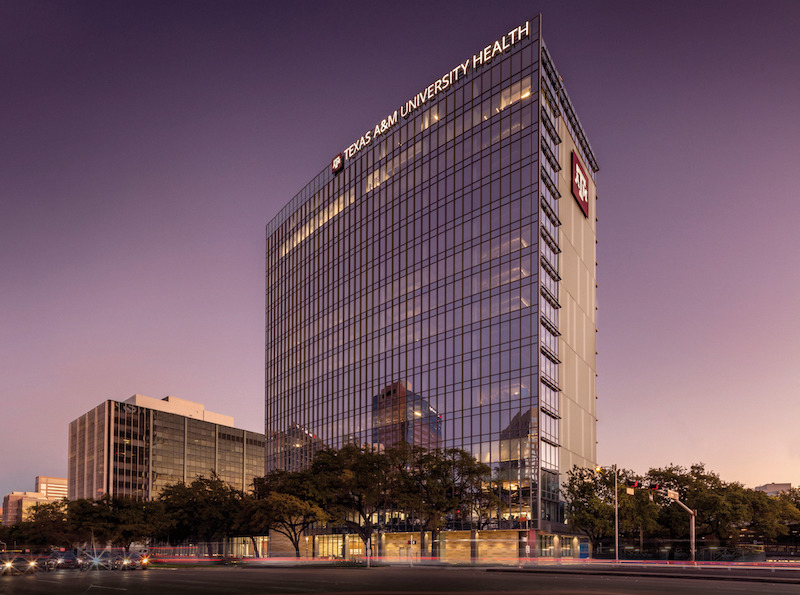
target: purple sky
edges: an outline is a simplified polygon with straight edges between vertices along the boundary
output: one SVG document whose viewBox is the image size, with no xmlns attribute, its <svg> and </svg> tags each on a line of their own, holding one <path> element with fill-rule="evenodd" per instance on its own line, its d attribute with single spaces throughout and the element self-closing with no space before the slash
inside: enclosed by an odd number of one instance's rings
<svg viewBox="0 0 800 595">
<path fill-rule="evenodd" d="M 211 410 L 235 416 L 236 426 L 263 432 L 264 226 L 335 155 L 386 114 L 458 63 L 536 13 L 543 12 L 544 37 L 599 159 L 599 462 L 646 472 L 650 466 L 703 462 L 726 480 L 752 486 L 773 481 L 800 484 L 800 313 L 798 142 L 800 135 L 800 3 L 796 2 L 411 2 L 43 2 L 24 0 L 0 2 L 0 452 L 0 494 L 33 488 L 35 474 L 66 476 L 68 422 L 107 399 L 123 400 L 137 393 L 159 398 L 168 394 L 203 403 Z"/>
</svg>

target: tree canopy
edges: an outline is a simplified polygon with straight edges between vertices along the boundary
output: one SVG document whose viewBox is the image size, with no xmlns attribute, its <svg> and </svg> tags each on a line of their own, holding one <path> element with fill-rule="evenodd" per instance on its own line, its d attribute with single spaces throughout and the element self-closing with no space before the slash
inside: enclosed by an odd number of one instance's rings
<svg viewBox="0 0 800 595">
<path fill-rule="evenodd" d="M 371 538 L 375 528 L 375 519 L 380 512 L 390 506 L 392 501 L 391 491 L 390 462 L 388 457 L 370 449 L 352 444 L 348 444 L 338 450 L 326 449 L 319 451 L 313 461 L 310 469 L 313 479 L 312 495 L 335 521 L 343 524 L 359 536 L 367 549 L 371 548 Z"/>
<path fill-rule="evenodd" d="M 487 465 L 479 462 L 469 453 L 461 449 L 431 450 L 405 444 L 389 451 L 388 458 L 392 464 L 392 491 L 396 505 L 402 510 L 418 518 L 422 524 L 421 529 L 432 533 L 432 557 L 438 557 L 438 536 L 448 520 L 459 510 L 474 510 L 481 500 L 480 495 L 488 485 L 491 471 Z"/>
<path fill-rule="evenodd" d="M 244 494 L 216 476 L 208 478 L 199 476 L 189 484 L 181 482 L 164 487 L 158 499 L 163 505 L 168 521 L 164 528 L 167 532 L 170 541 L 177 542 L 188 540 L 209 542 L 222 539 L 233 534 L 240 503 Z"/>
<path fill-rule="evenodd" d="M 482 528 L 487 519 L 503 514 L 499 483 L 491 477 L 489 468 L 461 449 L 432 450 L 401 443 L 384 452 L 350 443 L 339 450 L 325 449 L 319 451 L 306 471 L 277 471 L 254 479 L 252 493 L 242 493 L 217 477 L 198 477 L 189 483 L 180 482 L 166 486 L 154 502 L 116 496 L 39 504 L 32 509 L 28 521 L 0 529 L 0 540 L 44 549 L 53 545 L 130 547 L 133 542 L 155 541 L 174 544 L 221 541 L 232 536 L 250 537 L 257 556 L 257 536 L 274 531 L 287 537 L 300 557 L 300 542 L 310 529 L 353 532 L 371 549 L 373 535 L 397 521 L 407 529 L 432 533 L 431 555 L 438 556 L 438 533 L 450 526 Z M 687 468 L 676 465 L 650 469 L 644 476 L 625 469 L 616 470 L 620 540 L 629 548 L 636 543 L 640 552 L 659 544 L 688 549 L 689 515 L 665 491 L 675 492 L 682 503 L 696 512 L 697 539 L 729 550 L 741 542 L 793 540 L 800 538 L 800 489 L 794 488 L 776 497 L 722 479 L 701 463 Z M 562 489 L 567 521 L 572 530 L 587 535 L 596 553 L 603 553 L 614 538 L 614 470 L 575 467 L 568 472 Z"/>
<path fill-rule="evenodd" d="M 701 463 L 687 468 L 675 465 L 650 469 L 646 475 L 639 476 L 628 470 L 619 469 L 618 492 L 620 535 L 624 537 L 637 537 L 641 551 L 646 536 L 666 543 L 685 542 L 689 539 L 689 514 L 665 494 L 666 490 L 677 492 L 679 500 L 696 512 L 696 539 L 732 549 L 744 538 L 762 540 L 775 540 L 800 527 L 797 492 L 785 494 L 778 498 L 747 488 L 736 482 L 725 482 Z M 568 523 L 588 536 L 596 551 L 614 535 L 613 472 L 574 467 L 568 474 L 568 480 L 562 490 L 566 502 Z M 630 490 L 627 481 L 638 481 L 639 488 Z"/>
</svg>

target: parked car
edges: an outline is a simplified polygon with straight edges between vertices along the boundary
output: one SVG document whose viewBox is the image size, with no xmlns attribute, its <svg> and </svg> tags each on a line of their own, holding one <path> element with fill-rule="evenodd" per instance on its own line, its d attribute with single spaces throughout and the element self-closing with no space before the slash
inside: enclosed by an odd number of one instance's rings
<svg viewBox="0 0 800 595">
<path fill-rule="evenodd" d="M 87 569 L 90 564 L 91 557 L 88 553 L 84 552 L 80 552 L 77 557 L 78 557 L 78 568 L 82 571 Z"/>
<path fill-rule="evenodd" d="M 120 570 L 131 570 L 140 569 L 145 570 L 148 568 L 149 560 L 148 556 L 137 552 L 133 552 L 122 557 Z"/>
<path fill-rule="evenodd" d="M 118 570 L 121 566 L 122 557 L 108 550 L 97 553 L 96 552 L 84 554 L 80 559 L 79 570 Z"/>
<path fill-rule="evenodd" d="M 49 558 L 47 564 L 47 570 L 70 569 L 80 568 L 80 562 L 77 556 L 71 552 L 53 552 Z"/>
<path fill-rule="evenodd" d="M 31 574 L 35 572 L 37 568 L 37 564 L 35 560 L 30 559 L 19 556 L 3 559 L 0 563 L 0 574 Z"/>
</svg>

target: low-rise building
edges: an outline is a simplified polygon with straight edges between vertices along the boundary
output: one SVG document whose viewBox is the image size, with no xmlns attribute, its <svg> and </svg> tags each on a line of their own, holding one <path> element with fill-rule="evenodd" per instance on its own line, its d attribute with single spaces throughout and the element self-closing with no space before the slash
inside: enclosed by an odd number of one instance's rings
<svg viewBox="0 0 800 595">
<path fill-rule="evenodd" d="M 38 504 L 55 502 L 67 496 L 67 479 L 42 476 L 35 476 L 35 491 L 16 491 L 4 496 L 2 511 L 2 526 L 12 526 L 29 518 L 31 508 Z"/>
<path fill-rule="evenodd" d="M 169 396 L 161 400 L 135 394 L 123 402 L 108 400 L 71 422 L 69 430 L 68 499 L 88 498 L 95 499 L 107 494 L 129 496 L 144 500 L 154 499 L 166 485 L 183 481 L 188 483 L 200 476 L 209 477 L 214 474 L 234 487 L 246 491 L 251 489 L 253 478 L 264 474 L 264 435 L 233 427 L 233 417 L 205 410 L 205 405 Z"/>
<path fill-rule="evenodd" d="M 67 478 L 61 478 L 42 476 L 36 476 L 35 481 L 35 491 L 44 495 L 46 499 L 55 500 L 63 499 L 68 497 L 68 482 Z"/>
<path fill-rule="evenodd" d="M 789 492 L 792 486 L 791 483 L 769 483 L 753 488 L 757 491 L 764 492 L 771 496 L 777 496 L 782 493 Z"/>
</svg>

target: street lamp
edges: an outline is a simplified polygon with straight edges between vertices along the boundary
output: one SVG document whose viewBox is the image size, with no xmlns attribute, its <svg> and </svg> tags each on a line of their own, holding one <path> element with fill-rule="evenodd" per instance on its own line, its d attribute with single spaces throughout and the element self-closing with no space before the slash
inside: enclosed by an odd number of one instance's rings
<svg viewBox="0 0 800 595">
<path fill-rule="evenodd" d="M 615 464 L 609 466 L 597 466 L 595 469 L 596 472 L 600 472 L 604 470 L 611 470 L 614 475 L 614 500 L 615 522 L 615 562 L 619 563 L 619 526 L 618 503 L 618 480 L 617 465 Z"/>
</svg>

